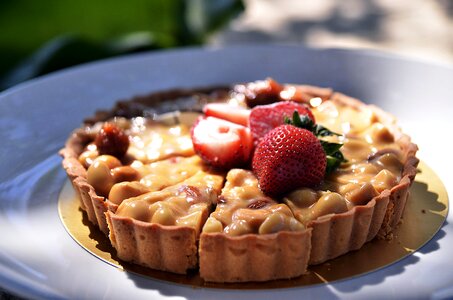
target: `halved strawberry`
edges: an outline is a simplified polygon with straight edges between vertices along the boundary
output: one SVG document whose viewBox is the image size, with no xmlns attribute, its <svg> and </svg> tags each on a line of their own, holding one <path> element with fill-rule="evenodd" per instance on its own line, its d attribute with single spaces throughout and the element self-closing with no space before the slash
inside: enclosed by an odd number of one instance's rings
<svg viewBox="0 0 453 300">
<path fill-rule="evenodd" d="M 280 195 L 302 186 L 312 187 L 317 185 L 323 180 L 326 170 L 327 160 L 323 147 L 318 139 L 311 131 L 290 125 L 281 125 L 268 133 L 260 142 L 255 151 L 252 164 L 253 170 L 259 181 L 260 190 L 269 195 Z"/>
<path fill-rule="evenodd" d="M 204 106 L 203 111 L 206 116 L 210 116 L 219 118 L 238 124 L 245 126 L 248 126 L 249 117 L 250 113 L 250 110 L 239 106 L 235 106 L 227 103 L 209 103 Z"/>
<path fill-rule="evenodd" d="M 225 169 L 244 166 L 249 163 L 253 147 L 253 139 L 249 128 L 247 127 L 214 117 L 199 117 L 191 132 L 192 140 L 195 152 L 205 161 L 213 166 Z"/>
<path fill-rule="evenodd" d="M 293 116 L 294 111 L 297 111 L 301 116 L 306 115 L 315 123 L 315 119 L 311 111 L 307 106 L 291 101 L 283 101 L 271 104 L 256 106 L 251 111 L 249 119 L 249 125 L 256 143 L 258 143 L 268 132 L 284 123 L 285 117 L 290 118 Z"/>
</svg>

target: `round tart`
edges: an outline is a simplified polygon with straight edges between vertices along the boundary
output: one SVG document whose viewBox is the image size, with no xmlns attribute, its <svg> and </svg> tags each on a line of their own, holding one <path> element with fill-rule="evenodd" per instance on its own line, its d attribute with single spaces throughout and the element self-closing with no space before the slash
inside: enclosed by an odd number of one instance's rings
<svg viewBox="0 0 453 300">
<path fill-rule="evenodd" d="M 199 267 L 201 277 L 206 281 L 225 282 L 263 281 L 296 277 L 305 273 L 308 265 L 321 263 L 361 247 L 376 237 L 390 239 L 401 218 L 418 163 L 416 156 L 417 146 L 397 127 L 395 118 L 378 108 L 329 89 L 303 85 L 281 85 L 269 79 L 262 81 L 225 87 L 163 92 L 119 102 L 112 110 L 100 112 L 85 121 L 84 126 L 75 130 L 60 153 L 63 157 L 63 166 L 80 198 L 80 206 L 87 214 L 89 220 L 107 234 L 120 259 L 156 269 L 180 273 Z M 266 179 L 251 166 L 260 148 L 270 134 L 265 132 L 281 125 L 269 122 L 275 111 L 255 113 L 263 108 L 270 109 L 276 106 L 293 111 L 293 105 L 304 106 L 299 111 L 315 122 L 321 145 L 336 145 L 334 167 L 330 168 L 328 151 L 324 148 L 327 159 L 326 175 L 316 184 L 299 184 L 278 193 L 270 192 L 264 184 L 278 190 L 283 185 Z M 196 120 L 202 111 L 207 115 Z"/>
</svg>

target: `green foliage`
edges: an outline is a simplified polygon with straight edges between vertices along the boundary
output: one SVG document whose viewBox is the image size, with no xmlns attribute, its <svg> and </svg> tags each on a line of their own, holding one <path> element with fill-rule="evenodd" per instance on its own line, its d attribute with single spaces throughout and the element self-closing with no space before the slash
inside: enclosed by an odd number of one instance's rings
<svg viewBox="0 0 453 300">
<path fill-rule="evenodd" d="M 202 44 L 211 33 L 225 25 L 233 18 L 243 11 L 244 7 L 241 0 L 132 0 L 128 1 L 84 0 L 76 1 L 58 0 L 35 1 L 31 0 L 0 0 L 0 82 L 0 90 L 14 85 L 22 81 L 53 71 L 81 63 L 112 56 L 140 51 Z"/>
</svg>

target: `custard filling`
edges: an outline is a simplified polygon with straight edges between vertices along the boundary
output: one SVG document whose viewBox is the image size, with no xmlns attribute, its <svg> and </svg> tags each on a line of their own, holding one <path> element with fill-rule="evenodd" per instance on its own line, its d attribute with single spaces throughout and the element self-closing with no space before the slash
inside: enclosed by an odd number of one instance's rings
<svg viewBox="0 0 453 300">
<path fill-rule="evenodd" d="M 194 152 L 190 135 L 190 128 L 187 124 L 166 125 L 141 117 L 137 117 L 130 120 L 123 118 L 115 118 L 111 121 L 117 126 L 124 130 L 126 134 L 130 136 L 130 144 L 125 159 L 134 160 L 147 164 L 175 156 L 183 156 L 185 157 L 194 155 Z M 90 143 L 79 157 L 79 160 L 87 169 L 99 155 L 94 143 Z M 90 134 L 95 135 L 100 129 L 103 123 L 97 123 L 92 127 L 88 127 L 84 130 Z"/>
<path fill-rule="evenodd" d="M 222 232 L 231 236 L 237 236 L 251 233 L 256 234 L 266 234 L 275 233 L 281 231 L 297 231 L 305 228 L 300 222 L 295 219 L 293 214 L 288 206 L 268 197 L 262 193 L 258 186 L 258 181 L 254 174 L 250 171 L 239 169 L 231 169 L 227 175 L 226 182 L 219 199 L 216 209 L 209 217 L 203 228 L 204 233 Z"/>
<path fill-rule="evenodd" d="M 124 200 L 119 206 L 116 212 L 118 216 L 128 217 L 140 221 L 165 225 L 169 225 L 186 226 L 194 228 L 198 233 L 205 221 L 212 205 L 216 200 L 221 189 L 224 180 L 223 176 L 215 173 L 211 173 L 200 170 L 195 174 L 182 182 L 159 191 L 150 192 Z"/>
<path fill-rule="evenodd" d="M 282 199 L 271 199 L 260 191 L 256 178 L 251 171 L 234 169 L 228 173 L 227 181 L 218 200 L 216 198 L 222 188 L 223 176 L 213 173 L 194 153 L 188 125 L 163 125 L 140 117 L 129 120 L 118 118 L 114 122 L 127 132 L 131 143 L 123 162 L 110 155 L 99 155 L 94 144 L 89 144 L 79 157 L 80 162 L 88 169 L 87 179 L 97 192 L 119 206 L 117 214 L 138 220 L 166 225 L 185 225 L 200 229 L 204 223 L 203 232 L 223 232 L 229 235 L 240 235 L 250 233 L 266 234 L 284 230 L 294 231 L 303 229 L 309 222 L 326 215 L 342 213 L 357 205 L 364 205 L 383 191 L 393 188 L 401 179 L 403 154 L 391 130 L 381 123 L 372 109 L 365 107 L 358 109 L 328 100 L 324 101 L 310 101 L 313 113 L 318 123 L 342 135 L 326 137 L 330 141 L 344 144 L 341 150 L 347 161 L 327 177 L 318 189 L 302 188 L 291 192 Z M 215 211 L 207 218 L 211 204 L 218 202 Z M 96 132 L 99 124 L 88 130 Z"/>
</svg>

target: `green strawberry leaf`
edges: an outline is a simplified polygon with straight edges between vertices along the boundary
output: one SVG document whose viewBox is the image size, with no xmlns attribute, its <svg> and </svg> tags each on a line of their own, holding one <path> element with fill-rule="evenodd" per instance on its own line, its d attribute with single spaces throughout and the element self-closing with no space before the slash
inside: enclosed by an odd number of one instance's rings
<svg viewBox="0 0 453 300">
<path fill-rule="evenodd" d="M 296 109 L 293 114 L 291 119 L 285 115 L 284 119 L 284 123 L 308 130 L 312 132 L 316 136 L 320 142 L 326 154 L 327 163 L 326 170 L 326 176 L 332 172 L 340 166 L 342 162 L 347 162 L 340 149 L 344 145 L 340 143 L 335 143 L 329 142 L 319 139 L 319 137 L 331 136 L 333 135 L 340 136 L 340 134 L 334 132 L 323 126 L 319 124 L 314 124 L 313 120 L 305 114 L 301 116 Z"/>
<path fill-rule="evenodd" d="M 321 125 L 317 124 L 315 126 L 314 133 L 316 136 L 320 136 L 324 137 L 325 136 L 331 136 L 333 135 L 340 136 L 340 134 L 336 133 Z"/>
<path fill-rule="evenodd" d="M 321 140 L 320 141 L 320 142 L 326 154 L 327 163 L 326 170 L 326 175 L 330 174 L 332 172 L 339 167 L 342 162 L 347 162 L 347 161 L 340 150 L 340 148 L 344 145 L 340 143 L 333 143 Z"/>
<path fill-rule="evenodd" d="M 314 124 L 313 120 L 307 115 L 302 115 L 301 117 L 299 113 L 296 109 L 292 116 L 292 118 L 285 116 L 284 119 L 285 124 L 288 124 L 293 125 L 300 128 L 306 129 L 312 132 L 315 136 L 320 137 L 329 136 L 333 135 L 340 136 L 340 134 L 334 132 L 323 126 L 319 124 Z"/>
<path fill-rule="evenodd" d="M 337 151 L 329 155 L 326 155 L 327 162 L 326 169 L 326 175 L 330 174 L 332 172 L 338 168 L 343 162 L 347 162 L 347 161 L 344 157 L 341 151 Z"/>
<path fill-rule="evenodd" d="M 301 117 L 297 110 L 295 110 L 292 116 L 292 118 L 285 116 L 284 119 L 285 124 L 296 126 L 296 127 L 306 129 L 312 132 L 313 132 L 314 128 L 314 124 L 311 118 L 310 118 L 306 115 L 302 115 Z"/>
<path fill-rule="evenodd" d="M 339 159 L 335 157 L 329 155 L 325 157 L 327 158 L 326 172 L 326 176 L 327 175 L 331 173 L 339 167 L 342 161 Z"/>
<path fill-rule="evenodd" d="M 320 141 L 320 142 L 323 148 L 326 153 L 326 155 L 333 155 L 334 153 L 339 151 L 339 150 L 343 145 L 344 144 L 337 143 L 333 143 L 321 140 Z"/>
</svg>

